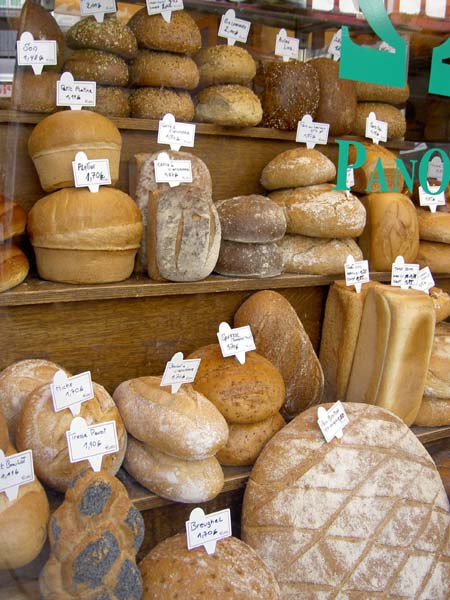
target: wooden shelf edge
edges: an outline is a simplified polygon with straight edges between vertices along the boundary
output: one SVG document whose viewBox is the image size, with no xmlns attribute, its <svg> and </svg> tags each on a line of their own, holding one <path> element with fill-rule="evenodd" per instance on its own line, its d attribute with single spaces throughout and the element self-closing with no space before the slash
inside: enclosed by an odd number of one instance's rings
<svg viewBox="0 0 450 600">
<path fill-rule="evenodd" d="M 411 429 L 417 437 L 424 445 L 430 443 L 440 440 L 446 439 L 450 438 L 450 426 L 434 427 L 423 427 L 413 426 Z"/>
</svg>

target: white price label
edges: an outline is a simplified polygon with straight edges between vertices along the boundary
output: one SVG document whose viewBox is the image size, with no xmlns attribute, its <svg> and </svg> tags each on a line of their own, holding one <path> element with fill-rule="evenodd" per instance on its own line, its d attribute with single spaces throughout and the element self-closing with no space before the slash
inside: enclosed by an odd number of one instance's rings
<svg viewBox="0 0 450 600">
<path fill-rule="evenodd" d="M 444 191 L 438 194 L 439 186 L 427 185 L 431 193 L 427 193 L 420 185 L 419 188 L 419 202 L 420 206 L 428 206 L 431 212 L 436 212 L 437 206 L 442 206 L 446 204 Z"/>
<path fill-rule="evenodd" d="M 54 40 L 34 40 L 33 35 L 29 32 L 24 32 L 16 43 L 17 49 L 17 64 L 20 66 L 31 66 L 36 75 L 41 75 L 44 66 L 57 65 L 57 42 Z"/>
<path fill-rule="evenodd" d="M 236 18 L 234 9 L 230 9 L 222 16 L 219 28 L 218 35 L 220 37 L 226 38 L 228 41 L 228 45 L 233 45 L 237 41 L 246 44 L 251 24 L 252 22 Z"/>
<path fill-rule="evenodd" d="M 343 430 L 349 421 L 341 402 L 337 401 L 328 411 L 323 406 L 319 406 L 317 414 L 318 418 L 317 422 L 327 443 L 331 442 L 335 437 L 339 439 L 343 437 Z"/>
<path fill-rule="evenodd" d="M 33 465 L 32 450 L 28 450 L 7 456 L 4 453 L 0 448 L 0 491 L 5 493 L 9 501 L 16 499 L 19 491 L 19 486 L 25 484 L 32 482 L 35 478 Z"/>
<path fill-rule="evenodd" d="M 302 143 L 306 143 L 307 148 L 310 149 L 314 148 L 316 144 L 327 144 L 330 125 L 327 123 L 314 122 L 310 114 L 306 114 L 298 123 L 296 137 L 296 141 Z"/>
<path fill-rule="evenodd" d="M 88 460 L 94 471 L 100 471 L 103 456 L 117 452 L 119 448 L 116 426 L 115 420 L 101 423 L 94 425 L 88 425 L 84 418 L 80 417 L 75 417 L 72 422 L 70 429 L 66 433 L 70 462 L 73 463 Z"/>
<path fill-rule="evenodd" d="M 68 378 L 63 371 L 59 370 L 55 374 L 52 382 L 50 386 L 55 413 L 69 408 L 74 416 L 79 415 L 81 403 L 90 400 L 94 398 L 94 394 L 90 370 Z"/>
<path fill-rule="evenodd" d="M 331 41 L 328 49 L 328 53 L 332 56 L 333 60 L 339 61 L 341 52 L 342 35 L 342 31 L 340 28 L 334 35 Z"/>
<path fill-rule="evenodd" d="M 379 48 L 380 51 L 384 51 L 395 54 L 395 48 L 388 44 L 388 43 L 384 41 L 380 43 Z"/>
<path fill-rule="evenodd" d="M 108 159 L 104 159 L 88 160 L 86 154 L 83 152 L 78 152 L 75 157 L 75 159 L 72 163 L 74 177 L 75 187 L 88 187 L 91 192 L 98 192 L 99 186 L 102 185 L 111 185 L 111 179 Z"/>
<path fill-rule="evenodd" d="M 80 0 L 80 14 L 83 16 L 95 15 L 94 16 L 97 22 L 103 22 L 104 18 L 104 14 L 116 13 L 116 5 L 115 0 Z"/>
<path fill-rule="evenodd" d="M 10 98 L 12 95 L 12 83 L 8 83 L 2 82 L 4 83 L 0 83 L 0 98 Z"/>
<path fill-rule="evenodd" d="M 365 137 L 372 139 L 373 143 L 379 144 L 380 141 L 385 142 L 387 141 L 388 127 L 388 123 L 383 121 L 377 120 L 375 112 L 370 112 L 370 113 L 366 120 Z"/>
<path fill-rule="evenodd" d="M 231 519 L 231 515 L 230 508 L 205 515 L 204 510 L 198 507 L 191 511 L 189 519 L 186 523 L 187 545 L 189 550 L 203 545 L 208 554 L 214 554 L 217 541 L 232 536 Z"/>
<path fill-rule="evenodd" d="M 283 57 L 283 61 L 287 62 L 291 58 L 297 60 L 299 52 L 299 39 L 293 37 L 289 37 L 285 29 L 280 29 L 280 30 L 276 37 L 275 55 Z"/>
<path fill-rule="evenodd" d="M 160 385 L 161 387 L 171 385 L 171 393 L 177 393 L 183 383 L 192 383 L 195 379 L 201 360 L 202 359 L 184 359 L 183 352 L 177 352 L 166 365 L 165 370 Z"/>
<path fill-rule="evenodd" d="M 427 178 L 430 179 L 434 179 L 438 181 L 442 182 L 443 178 L 443 173 L 444 167 L 443 162 L 440 156 L 434 156 L 428 165 Z"/>
<path fill-rule="evenodd" d="M 171 113 L 167 113 L 159 123 L 157 143 L 162 144 L 166 144 L 170 145 L 171 150 L 179 151 L 182 146 L 187 147 L 194 147 L 195 137 L 196 125 L 192 123 L 186 123 L 176 122 L 175 118 Z"/>
<path fill-rule="evenodd" d="M 360 293 L 363 283 L 366 283 L 370 281 L 369 269 L 368 260 L 355 261 L 352 255 L 348 255 L 346 260 L 345 267 L 345 276 L 346 286 L 354 286 L 357 292 Z"/>
<path fill-rule="evenodd" d="M 409 263 L 405 263 L 402 256 L 397 256 L 395 261 L 392 265 L 391 276 L 391 286 L 396 287 L 400 287 L 403 289 L 408 289 L 413 285 L 415 281 L 420 268 L 419 264 Z"/>
<path fill-rule="evenodd" d="M 84 106 L 91 107 L 95 107 L 96 103 L 96 81 L 74 81 L 72 74 L 68 72 L 64 72 L 61 76 L 61 78 L 57 83 L 57 106 L 68 106 L 74 110 L 79 110 Z"/>
<path fill-rule="evenodd" d="M 146 0 L 147 11 L 149 15 L 161 14 L 164 20 L 169 24 L 171 20 L 171 13 L 178 10 L 183 10 L 184 8 L 183 0 Z"/>
<path fill-rule="evenodd" d="M 251 351 L 256 350 L 256 348 L 250 326 L 245 326 L 232 329 L 227 322 L 222 322 L 219 327 L 219 331 L 217 335 L 222 353 L 223 357 L 236 356 L 237 360 L 243 365 L 245 362 L 245 353 Z"/>
<path fill-rule="evenodd" d="M 411 286 L 411 289 L 422 291 L 428 294 L 430 289 L 435 286 L 435 282 L 433 278 L 430 270 L 428 266 L 421 269 L 417 274 L 416 278 L 414 282 Z"/>
<path fill-rule="evenodd" d="M 154 163 L 155 179 L 157 183 L 168 183 L 170 187 L 175 187 L 183 183 L 190 183 L 193 181 L 192 170 L 192 165 L 190 160 L 171 160 L 167 153 L 160 153 Z"/>
</svg>

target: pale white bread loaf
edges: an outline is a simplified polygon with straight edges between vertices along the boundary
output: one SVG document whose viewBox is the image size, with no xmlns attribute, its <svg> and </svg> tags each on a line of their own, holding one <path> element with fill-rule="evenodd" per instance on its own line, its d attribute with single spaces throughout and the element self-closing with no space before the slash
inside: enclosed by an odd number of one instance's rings
<svg viewBox="0 0 450 600">
<path fill-rule="evenodd" d="M 152 377 L 148 376 L 129 380 L 122 383 L 115 390 L 113 396 L 127 430 L 135 438 L 150 445 L 158 451 L 187 460 L 197 460 L 214 456 L 221 447 L 225 445 L 228 438 L 228 427 L 226 421 L 216 407 L 204 396 L 193 388 L 191 384 L 183 384 L 177 392 L 172 393 L 169 386 L 160 387 L 161 377 Z"/>
<path fill-rule="evenodd" d="M 274 157 L 264 168 L 261 174 L 261 184 L 268 190 L 272 190 L 314 185 L 320 184 L 332 181 L 336 175 L 336 167 L 330 159 L 318 150 L 301 147 L 297 147 L 283 152 Z"/>
<path fill-rule="evenodd" d="M 374 113 L 377 120 L 387 123 L 387 140 L 403 138 L 406 131 L 406 119 L 401 110 L 392 105 L 381 102 L 358 102 L 356 109 L 355 118 L 352 125 L 352 134 L 365 138 L 366 124 L 367 119 L 371 113 Z"/>
<path fill-rule="evenodd" d="M 450 425 L 450 398 L 444 399 L 424 396 L 418 413 L 414 422 L 415 425 L 420 426 L 433 427 L 446 426 Z"/>
<path fill-rule="evenodd" d="M 214 269 L 217 273 L 227 276 L 264 278 L 277 276 L 283 271 L 283 263 L 282 254 L 279 248 L 275 242 L 263 243 L 244 243 L 222 240 L 218 259 Z"/>
<path fill-rule="evenodd" d="M 450 400 L 450 323 L 436 323 L 428 370 L 425 383 L 424 394 L 426 398 L 432 398 Z"/>
<path fill-rule="evenodd" d="M 277 243 L 282 252 L 283 266 L 283 271 L 289 273 L 323 275 L 336 275 L 344 273 L 344 267 L 347 256 L 351 254 L 356 261 L 362 260 L 363 256 L 361 250 L 355 241 L 351 238 L 343 239 L 333 239 L 315 238 L 299 235 L 286 235 L 281 241 Z"/>
<path fill-rule="evenodd" d="M 162 541 L 150 551 L 140 564 L 144 585 L 143 600 L 174 600 L 184 597 L 194 600 L 205 598 L 212 600 L 277 600 L 281 597 L 279 587 L 273 574 L 253 549 L 236 537 L 228 537 L 217 542 L 215 552 L 209 555 L 202 546 L 188 551 L 186 534 L 178 534 Z"/>
<path fill-rule="evenodd" d="M 356 89 L 358 101 L 362 101 L 382 102 L 392 104 L 403 104 L 408 99 L 410 91 L 408 83 L 402 88 L 391 86 L 360 81 L 356 81 Z"/>
<path fill-rule="evenodd" d="M 417 262 L 421 268 L 428 266 L 432 273 L 450 273 L 450 244 L 436 242 L 420 241 L 419 243 L 418 251 L 414 262 Z"/>
<path fill-rule="evenodd" d="M 239 307 L 234 317 L 234 327 L 250 325 L 255 343 L 257 352 L 266 358 L 281 372 L 286 388 L 286 394 L 282 413 L 291 418 L 306 408 L 321 401 L 324 382 L 323 372 L 309 337 L 304 328 L 293 306 L 280 294 L 274 291 L 265 290 L 257 292 L 251 296 Z"/>
<path fill-rule="evenodd" d="M 347 402 L 364 402 L 378 405 L 391 411 L 402 419 L 408 426 L 413 423 L 420 408 L 432 347 L 435 324 L 435 312 L 433 303 L 427 294 L 416 290 L 376 286 L 367 291 L 346 397 Z"/>
<path fill-rule="evenodd" d="M 0 449 L 6 452 L 7 449 L 9 445 L 9 440 L 8 427 L 7 422 L 3 414 L 2 409 L 0 406 Z"/>
<path fill-rule="evenodd" d="M 442 321 L 446 319 L 450 316 L 450 295 L 442 289 L 434 287 L 429 290 L 429 294 L 432 299 L 433 300 L 436 312 L 436 322 Z"/>
<path fill-rule="evenodd" d="M 130 436 L 124 463 L 124 467 L 130 475 L 143 486 L 154 493 L 160 496 L 176 502 L 192 503 L 205 502 L 212 499 L 220 493 L 224 484 L 224 477 L 223 472 L 216 458 L 212 457 L 201 460 L 185 460 L 164 454 Z"/>
<path fill-rule="evenodd" d="M 335 189 L 334 184 L 320 184 L 301 188 L 295 188 L 286 190 L 276 191 L 269 194 L 269 198 L 284 208 L 286 216 L 288 233 L 323 238 L 346 238 L 359 236 L 363 231 L 366 221 L 366 213 L 364 207 L 355 195 L 347 195 L 345 191 Z"/>
<path fill-rule="evenodd" d="M 342 439 L 327 444 L 317 424 L 317 407 L 310 408 L 277 433 L 267 444 L 254 466 L 245 492 L 242 516 L 242 536 L 258 553 L 277 577 L 284 600 L 311 599 L 424 599 L 447 600 L 450 568 L 450 525 L 449 504 L 438 473 L 430 456 L 414 435 L 395 415 L 378 407 L 359 404 L 345 404 L 350 423 L 345 427 Z"/>
<path fill-rule="evenodd" d="M 136 269 L 142 271 L 147 271 L 147 238 L 148 206 L 150 198 L 155 199 L 164 191 L 171 189 L 168 183 L 156 183 L 154 167 L 154 163 L 160 153 L 137 153 L 129 162 L 129 186 L 130 194 L 136 202 L 141 212 L 144 226 L 144 231 L 141 245 L 137 257 Z M 169 156 L 171 160 L 191 160 L 193 184 L 180 184 L 179 188 L 189 185 L 194 185 L 211 194 L 212 192 L 212 185 L 211 176 L 205 163 L 199 158 L 187 152 L 177 152 L 170 150 L 164 150 Z"/>
<path fill-rule="evenodd" d="M 226 84 L 224 85 L 215 85 L 204 89 L 196 96 L 195 115 L 195 120 L 198 122 L 212 123 L 223 126 L 236 127 L 249 127 L 258 125 L 261 121 L 262 117 L 262 110 L 261 103 L 258 97 L 250 88 L 236 84 Z"/>
<path fill-rule="evenodd" d="M 88 463 L 84 461 L 70 464 L 66 435 L 70 428 L 73 417 L 71 412 L 67 409 L 58 412 L 54 411 L 50 388 L 50 384 L 44 384 L 29 394 L 26 400 L 18 422 L 16 441 L 19 450 L 33 449 L 35 474 L 45 483 L 56 490 L 64 492 L 73 478 L 84 470 Z M 99 384 L 93 382 L 94 398 L 81 404 L 79 416 L 85 419 L 88 426 L 114 420 L 116 424 L 119 451 L 114 453 L 103 456 L 102 468 L 114 474 L 118 471 L 125 454 L 127 439 L 127 434 L 118 410 L 108 392 Z"/>
<path fill-rule="evenodd" d="M 351 192 L 365 193 L 370 192 L 381 192 L 381 184 L 379 180 L 379 176 L 372 177 L 375 168 L 382 169 L 388 190 L 392 191 L 397 190 L 401 191 L 403 189 L 404 179 L 397 167 L 395 154 L 383 146 L 364 142 L 358 142 L 364 147 L 366 154 L 365 160 L 362 166 L 354 170 L 354 185 Z M 349 148 L 348 165 L 354 164 L 357 157 L 357 150 L 353 144 Z M 370 190 L 367 189 L 370 182 Z"/>
<path fill-rule="evenodd" d="M 217 210 L 212 201 L 209 191 L 192 185 L 188 187 L 176 187 L 157 194 L 149 195 L 148 210 L 147 245 L 148 273 L 150 278 L 156 280 L 185 281 L 197 281 L 205 278 L 213 271 L 219 255 L 221 235 L 221 228 Z"/>
<path fill-rule="evenodd" d="M 200 86 L 205 87 L 213 85 L 226 84 L 233 84 L 246 85 L 250 84 L 256 74 L 256 65 L 255 61 L 249 52 L 244 48 L 237 46 L 231 46 L 224 44 L 200 49 L 193 58 L 197 65 L 200 73 Z"/>
<path fill-rule="evenodd" d="M 450 213 L 444 212 L 439 212 L 433 213 L 426 207 L 424 208 L 417 208 L 417 213 L 419 228 L 419 235 L 421 240 L 450 244 Z"/>
</svg>

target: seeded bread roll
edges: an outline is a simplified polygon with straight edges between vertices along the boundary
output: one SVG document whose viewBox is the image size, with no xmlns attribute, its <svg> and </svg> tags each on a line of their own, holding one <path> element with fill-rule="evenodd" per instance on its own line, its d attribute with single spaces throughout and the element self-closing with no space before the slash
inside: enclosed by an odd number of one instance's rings
<svg viewBox="0 0 450 600">
<path fill-rule="evenodd" d="M 320 184 L 332 181 L 336 175 L 336 169 L 331 160 L 318 150 L 299 147 L 281 153 L 269 162 L 264 168 L 261 174 L 261 183 L 266 189 L 272 190 L 308 186 Z"/>
<path fill-rule="evenodd" d="M 69 47 L 76 50 L 81 49 L 94 49 L 118 55 L 126 59 L 131 59 L 135 57 L 137 53 L 137 41 L 131 29 L 115 17 L 105 17 L 102 23 L 98 23 L 94 16 L 90 16 L 81 20 L 72 26 L 66 33 L 66 42 Z"/>
<path fill-rule="evenodd" d="M 86 106 L 86 109 L 111 117 L 130 117 L 130 107 L 128 99 L 128 91 L 120 87 L 108 87 L 96 86 L 96 106 L 91 108 Z"/>
<path fill-rule="evenodd" d="M 421 268 L 428 266 L 433 273 L 450 273 L 450 244 L 440 243 L 436 242 L 420 241 L 418 252 L 414 261 L 419 264 Z"/>
<path fill-rule="evenodd" d="M 24 112 L 41 113 L 51 113 L 57 111 L 56 96 L 56 91 L 57 81 L 61 78 L 61 74 L 57 72 L 44 70 L 38 78 L 32 71 L 24 70 L 18 70 L 14 76 L 11 103 L 11 107 L 15 110 Z"/>
<path fill-rule="evenodd" d="M 168 112 L 174 115 L 176 121 L 181 121 L 188 122 L 193 121 L 195 112 L 194 105 L 189 92 L 152 87 L 145 87 L 133 91 L 129 97 L 129 101 L 131 112 L 131 116 L 135 118 L 160 119 Z"/>
<path fill-rule="evenodd" d="M 197 66 L 193 60 L 187 56 L 164 52 L 159 52 L 147 50 L 140 50 L 130 67 L 130 84 L 141 86 L 145 86 L 179 88 L 191 90 L 197 87 L 199 80 L 199 74 Z"/>
<path fill-rule="evenodd" d="M 360 81 L 356 81 L 356 91 L 359 102 L 365 102 L 369 101 L 374 102 L 380 102 L 392 104 L 403 104 L 409 97 L 409 87 L 407 83 L 403 88 Z"/>
<path fill-rule="evenodd" d="M 256 72 L 256 63 L 248 51 L 238 46 L 218 45 L 207 48 L 203 48 L 193 57 L 199 69 L 200 75 L 200 87 L 206 87 L 214 85 L 231 84 L 247 85 L 254 79 Z"/>
<path fill-rule="evenodd" d="M 73 76 L 75 80 L 90 81 L 94 81 L 101 85 L 124 86 L 128 85 L 128 68 L 124 59 L 117 55 L 98 50 L 85 49 L 87 50 L 76 50 L 64 64 L 64 70 L 70 72 Z"/>
<path fill-rule="evenodd" d="M 365 159 L 363 165 L 354 170 L 354 185 L 351 192 L 367 193 L 368 192 L 381 192 L 381 184 L 377 175 L 373 176 L 374 170 L 377 168 L 383 170 L 384 177 L 388 191 L 403 190 L 404 179 L 397 167 L 395 154 L 383 146 L 379 145 L 362 142 L 357 142 L 362 145 L 365 151 Z M 354 164 L 357 157 L 355 146 L 351 143 L 349 151 L 349 165 Z"/>
<path fill-rule="evenodd" d="M 440 212 L 433 213 L 427 207 L 423 208 L 416 208 L 419 227 L 419 239 L 434 242 L 440 242 L 450 244 L 450 213 Z"/>
<path fill-rule="evenodd" d="M 352 127 L 352 133 L 358 136 L 365 137 L 366 124 L 366 120 L 371 112 L 375 113 L 377 120 L 386 122 L 388 124 L 387 139 L 390 140 L 404 137 L 406 130 L 406 119 L 402 112 L 397 108 L 389 104 L 369 102 L 359 102 L 356 109 L 356 112 Z"/>
<path fill-rule="evenodd" d="M 253 91 L 246 87 L 239 85 L 229 84 L 209 87 L 203 90 L 198 94 L 196 99 L 195 116 L 196 121 L 203 122 L 212 123 L 223 126 L 238 127 L 245 127 L 256 126 L 261 122 L 262 116 L 262 110 L 260 101 Z"/>
<path fill-rule="evenodd" d="M 276 243 L 244 243 L 222 240 L 218 259 L 214 269 L 218 273 L 225 276 L 248 277 L 273 277 L 279 275 L 283 269 L 282 253 Z"/>
<path fill-rule="evenodd" d="M 29 271 L 29 263 L 27 258 L 23 252 L 16 246 L 8 243 L 9 244 L 0 244 L 0 293 L 16 286 L 23 282 L 27 276 Z"/>
</svg>

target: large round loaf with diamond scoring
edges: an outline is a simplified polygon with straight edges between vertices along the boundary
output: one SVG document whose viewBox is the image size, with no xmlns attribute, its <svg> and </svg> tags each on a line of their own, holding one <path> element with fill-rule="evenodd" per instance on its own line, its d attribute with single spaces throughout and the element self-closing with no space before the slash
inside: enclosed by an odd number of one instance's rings
<svg viewBox="0 0 450 600">
<path fill-rule="evenodd" d="M 245 492 L 242 520 L 242 539 L 254 548 L 275 574 L 281 587 L 283 600 L 327 600 L 333 598 L 343 600 L 383 598 L 412 600 L 425 599 L 448 600 L 450 575 L 450 521 L 449 504 L 437 470 L 427 451 L 403 422 L 388 411 L 372 405 L 345 403 L 345 409 L 350 422 L 345 428 L 342 439 L 326 443 L 317 425 L 317 408 L 308 409 L 276 434 L 264 448 L 253 469 Z"/>
</svg>

